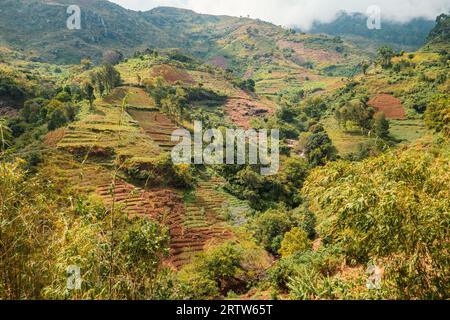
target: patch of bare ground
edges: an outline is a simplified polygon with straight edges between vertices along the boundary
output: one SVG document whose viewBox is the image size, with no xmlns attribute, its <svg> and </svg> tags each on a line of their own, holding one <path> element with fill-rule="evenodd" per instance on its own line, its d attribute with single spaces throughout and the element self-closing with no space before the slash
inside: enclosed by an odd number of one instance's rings
<svg viewBox="0 0 450 320">
<path fill-rule="evenodd" d="M 195 84 L 195 82 L 191 75 L 187 71 L 168 65 L 158 65 L 151 68 L 151 75 L 154 77 L 162 77 L 166 81 L 171 84 L 178 82 L 191 85 Z"/>
<path fill-rule="evenodd" d="M 144 130 L 149 137 L 155 142 L 162 151 L 166 152 L 170 152 L 177 143 L 171 141 L 171 136 L 174 131 L 179 127 L 164 114 L 156 111 L 152 111 L 130 110 L 129 112 L 131 115 L 139 124 Z"/>
<path fill-rule="evenodd" d="M 238 126 L 246 129 L 250 128 L 250 123 L 252 119 L 258 118 L 262 118 L 266 117 L 274 111 L 268 106 L 260 102 L 250 99 L 246 97 L 233 97 L 228 99 L 225 105 L 225 110 L 231 121 Z"/>
<path fill-rule="evenodd" d="M 339 62 L 341 59 L 340 53 L 322 50 L 309 48 L 304 45 L 304 43 L 298 42 L 299 43 L 286 40 L 280 40 L 276 43 L 280 49 L 291 49 L 293 50 L 298 61 L 303 63 L 308 61 L 312 61 L 321 63 L 323 62 L 328 63 L 331 61 L 335 63 Z"/>
<path fill-rule="evenodd" d="M 170 255 L 166 262 L 170 266 L 176 269 L 180 268 L 191 261 L 196 254 L 203 251 L 207 245 L 224 241 L 233 238 L 233 234 L 220 216 L 219 209 L 225 199 L 218 195 L 211 195 L 212 188 L 215 184 L 214 180 L 200 185 L 198 191 L 201 196 L 195 203 L 185 205 L 182 197 L 177 190 L 165 188 L 153 189 L 146 189 L 135 186 L 125 181 L 121 177 L 113 178 L 113 171 L 95 163 L 80 163 L 71 156 L 61 152 L 54 152 L 42 166 L 41 172 L 58 177 L 55 182 L 60 185 L 69 186 L 76 190 L 90 194 L 95 194 L 101 199 L 107 209 L 111 209 L 113 202 L 115 208 L 124 212 L 131 218 L 149 218 L 168 227 L 171 239 L 170 246 Z M 199 214 L 203 223 L 194 220 L 199 218 L 194 216 Z"/>
<path fill-rule="evenodd" d="M 376 96 L 369 100 L 368 105 L 373 107 L 379 112 L 383 112 L 387 119 L 398 120 L 403 120 L 407 118 L 404 108 L 400 100 L 391 95 L 387 94 L 381 94 Z"/>
</svg>

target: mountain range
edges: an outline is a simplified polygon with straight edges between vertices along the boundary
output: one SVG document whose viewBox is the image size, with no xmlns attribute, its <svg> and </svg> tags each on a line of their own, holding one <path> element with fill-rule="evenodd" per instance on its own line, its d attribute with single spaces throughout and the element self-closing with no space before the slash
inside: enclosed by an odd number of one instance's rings
<svg viewBox="0 0 450 320">
<path fill-rule="evenodd" d="M 276 36 L 283 37 L 290 31 L 263 21 L 226 16 L 215 16 L 196 13 L 190 10 L 162 7 L 143 12 L 129 10 L 105 0 L 98 1 L 76 0 L 3 0 L 0 4 L 1 19 L 0 24 L 0 43 L 32 54 L 37 61 L 49 61 L 59 63 L 79 63 L 80 59 L 88 57 L 98 61 L 106 49 L 118 49 L 129 55 L 137 50 L 149 47 L 162 48 L 177 48 L 185 50 L 198 57 L 207 59 L 215 56 L 217 52 L 228 46 L 234 46 L 235 34 L 256 26 L 264 30 L 254 38 L 255 45 L 263 46 Z M 324 33 L 334 36 L 346 36 L 361 44 L 360 48 L 368 48 L 373 51 L 376 46 L 386 43 L 402 49 L 417 49 L 425 40 L 429 31 L 434 27 L 434 21 L 415 19 L 405 25 L 383 21 L 383 30 L 368 30 L 365 25 L 366 19 L 364 15 L 343 13 L 334 21 L 327 24 L 316 23 L 310 33 Z M 68 18 L 67 9 L 70 5 L 78 5 L 81 9 L 81 30 L 69 30 L 65 24 Z"/>
</svg>

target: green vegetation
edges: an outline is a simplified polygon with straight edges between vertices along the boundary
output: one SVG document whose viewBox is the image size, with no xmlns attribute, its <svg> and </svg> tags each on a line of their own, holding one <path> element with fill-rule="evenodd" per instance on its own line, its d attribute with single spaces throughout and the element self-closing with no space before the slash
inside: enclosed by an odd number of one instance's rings
<svg viewBox="0 0 450 320">
<path fill-rule="evenodd" d="M 331 164 L 325 168 L 315 170 L 309 177 L 304 188 L 305 195 L 311 200 L 311 209 L 318 214 L 318 232 L 324 242 L 330 245 L 337 244 L 341 246 L 346 256 L 357 263 L 366 263 L 371 260 L 382 262 L 385 268 L 386 288 L 392 294 L 399 298 L 448 298 L 447 280 L 448 276 L 448 260 L 445 253 L 448 248 L 448 185 L 449 178 L 447 170 L 449 163 L 448 154 L 413 148 L 405 151 L 391 152 L 379 157 L 354 164 L 342 161 Z"/>
<path fill-rule="evenodd" d="M 97 202 L 78 195 L 73 195 L 68 190 L 62 191 L 56 189 L 54 184 L 50 184 L 40 176 L 28 177 L 20 161 L 0 164 L 0 217 L 2 226 L 0 251 L 2 256 L 0 263 L 5 276 L 0 279 L 0 295 L 2 299 L 35 299 L 39 298 L 56 299 L 123 299 L 162 298 L 167 292 L 163 288 L 167 272 L 161 264 L 162 258 L 167 254 L 168 232 L 162 227 L 148 220 L 129 220 L 119 209 L 111 212 Z M 62 276 L 69 265 L 76 265 L 81 268 L 83 280 L 81 291 L 68 291 L 66 278 Z M 71 226 L 68 231 L 65 226 Z"/>
</svg>

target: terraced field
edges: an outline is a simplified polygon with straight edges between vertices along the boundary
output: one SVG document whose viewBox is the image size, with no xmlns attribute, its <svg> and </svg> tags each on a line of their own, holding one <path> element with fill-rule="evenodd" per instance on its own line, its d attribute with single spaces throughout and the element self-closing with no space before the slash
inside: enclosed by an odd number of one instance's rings
<svg viewBox="0 0 450 320">
<path fill-rule="evenodd" d="M 311 61 L 318 63 L 330 63 L 330 61 L 336 63 L 340 62 L 342 58 L 340 54 L 337 52 L 314 49 L 306 47 L 304 43 L 299 42 L 295 42 L 284 40 L 279 40 L 277 43 L 278 47 L 282 49 L 291 49 L 294 53 L 299 62 L 303 63 L 308 61 L 304 58 L 306 57 Z"/>
<path fill-rule="evenodd" d="M 346 132 L 340 127 L 338 123 L 334 117 L 328 117 L 321 121 L 327 133 L 333 142 L 338 151 L 341 156 L 344 156 L 357 151 L 359 144 L 365 142 L 368 138 L 362 134 L 358 131 L 354 132 Z"/>
<path fill-rule="evenodd" d="M 121 107 L 106 105 L 100 103 L 96 105 L 96 111 L 83 117 L 80 121 L 75 122 L 68 126 L 62 139 L 57 143 L 57 147 L 70 153 L 84 156 L 88 155 L 97 156 L 110 157 L 115 154 L 123 158 L 144 157 L 150 157 L 158 155 L 160 152 L 158 146 L 150 141 L 146 135 L 128 113 L 122 111 Z"/>
<path fill-rule="evenodd" d="M 400 100 L 391 95 L 387 94 L 381 94 L 372 98 L 368 103 L 368 105 L 373 107 L 379 112 L 383 112 L 387 119 L 398 120 L 403 120 L 407 118 L 404 108 Z"/>
<path fill-rule="evenodd" d="M 178 267 L 190 261 L 194 254 L 203 250 L 204 246 L 210 242 L 218 242 L 231 239 L 233 234 L 226 219 L 228 218 L 232 224 L 237 225 L 243 223 L 245 215 L 250 209 L 246 203 L 238 200 L 220 191 L 220 187 L 225 183 L 221 178 L 213 178 L 209 180 L 199 182 L 198 186 L 185 205 L 186 211 L 181 221 L 184 232 L 183 236 L 174 239 L 173 245 L 177 247 L 173 252 L 174 256 L 172 263 Z"/>
<path fill-rule="evenodd" d="M 113 95 L 96 103 L 94 112 L 89 112 L 77 122 L 73 123 L 66 129 L 47 138 L 49 147 L 56 147 L 53 155 L 45 166 L 46 170 L 56 171 L 60 183 L 68 185 L 82 192 L 97 195 L 110 210 L 113 205 L 116 210 L 120 210 L 132 217 L 148 217 L 167 226 L 171 235 L 170 256 L 167 263 L 174 268 L 179 268 L 190 262 L 195 254 L 204 250 L 205 246 L 232 238 L 233 234 L 230 224 L 241 224 L 249 208 L 246 204 L 226 194 L 221 188 L 225 182 L 217 178 L 201 181 L 198 186 L 191 201 L 184 201 L 181 191 L 167 188 L 159 188 L 145 189 L 126 182 L 126 177 L 120 173 L 113 179 L 115 159 L 125 156 L 131 158 L 144 156 L 151 158 L 163 152 L 170 152 L 175 144 L 171 139 L 172 132 L 178 128 L 169 118 L 162 113 L 141 108 L 130 108 L 126 113 L 117 104 L 126 92 L 114 91 Z"/>
<path fill-rule="evenodd" d="M 229 98 L 225 106 L 225 109 L 232 122 L 238 126 L 246 129 L 250 128 L 250 121 L 256 117 L 260 117 L 267 116 L 271 111 L 268 107 L 258 102 L 257 102 L 242 98 Z"/>
<path fill-rule="evenodd" d="M 404 143 L 414 143 L 425 136 L 430 133 L 423 121 L 424 120 L 390 120 L 390 132 L 392 136 Z"/>
<path fill-rule="evenodd" d="M 81 192 L 95 194 L 101 198 L 106 208 L 123 211 L 132 218 L 147 217 L 153 219 L 168 227 L 171 238 L 170 253 L 167 263 L 174 268 L 179 268 L 190 262 L 195 254 L 204 250 L 205 246 L 212 242 L 216 243 L 232 238 L 233 234 L 231 230 L 220 214 L 221 207 L 226 198 L 217 193 L 212 187 L 216 185 L 215 180 L 201 183 L 197 191 L 199 198 L 193 203 L 185 203 L 179 191 L 172 189 L 143 189 L 126 182 L 120 175 L 113 179 L 113 171 L 104 166 L 90 162 L 80 163 L 66 153 L 55 151 L 42 166 L 42 173 L 51 173 L 58 178 L 56 182 L 61 184 L 68 185 Z"/>
<path fill-rule="evenodd" d="M 154 108 L 155 104 L 154 100 L 141 88 L 137 87 L 123 86 L 125 87 L 119 87 L 114 89 L 111 94 L 102 100 L 108 104 L 115 105 L 122 105 L 123 99 L 127 96 L 127 106 L 135 108 L 143 109 Z"/>
<path fill-rule="evenodd" d="M 222 190 L 222 188 L 225 184 L 224 180 L 218 177 L 214 177 L 206 181 L 200 181 L 193 195 L 195 201 L 187 201 L 187 212 L 185 222 L 185 226 L 188 228 L 192 226 L 211 226 L 223 224 L 227 221 L 235 225 L 239 225 L 245 220 L 245 216 L 251 209 L 245 201 L 241 201 L 233 197 Z"/>
<path fill-rule="evenodd" d="M 154 111 L 129 110 L 130 115 L 136 120 L 145 131 L 145 132 L 158 146 L 163 152 L 170 152 L 177 143 L 171 141 L 171 136 L 174 131 L 178 129 L 178 128 L 167 116 L 162 113 Z"/>
<path fill-rule="evenodd" d="M 114 206 L 123 210 L 131 217 L 148 217 L 157 221 L 167 226 L 171 237 L 170 250 L 170 256 L 168 263 L 173 267 L 178 268 L 190 262 L 192 258 L 195 254 L 204 250 L 205 246 L 212 241 L 219 242 L 234 237 L 230 230 L 207 204 L 204 207 L 198 202 L 185 205 L 181 196 L 176 190 L 168 189 L 154 189 L 144 190 L 134 186 L 122 180 L 118 180 L 113 187 L 110 182 L 97 187 L 96 192 L 103 200 L 108 207 Z M 206 208 L 202 214 L 201 208 Z"/>
</svg>

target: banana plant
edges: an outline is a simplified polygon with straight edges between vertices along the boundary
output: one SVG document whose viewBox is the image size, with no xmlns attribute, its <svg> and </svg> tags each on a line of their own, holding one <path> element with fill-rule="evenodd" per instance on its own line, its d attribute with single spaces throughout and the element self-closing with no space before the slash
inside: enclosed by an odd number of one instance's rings
<svg viewBox="0 0 450 320">
<path fill-rule="evenodd" d="M 5 151 L 7 147 L 11 145 L 12 133 L 11 129 L 8 127 L 7 120 L 3 118 L 0 118 L 0 149 L 1 151 Z"/>
</svg>

